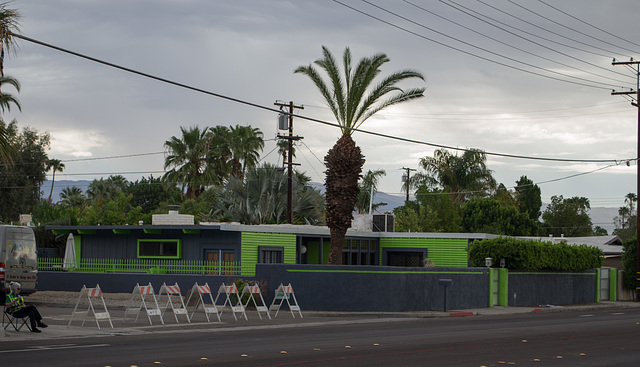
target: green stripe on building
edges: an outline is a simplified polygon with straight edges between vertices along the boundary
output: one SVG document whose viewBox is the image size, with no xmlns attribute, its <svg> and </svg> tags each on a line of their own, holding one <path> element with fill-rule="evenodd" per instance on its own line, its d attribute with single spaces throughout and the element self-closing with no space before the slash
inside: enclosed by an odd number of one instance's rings
<svg viewBox="0 0 640 367">
<path fill-rule="evenodd" d="M 259 260 L 259 247 L 263 246 L 272 247 L 283 247 L 283 262 L 286 264 L 296 264 L 296 234 L 263 233 L 247 232 L 242 232 L 241 239 L 241 274 L 247 276 L 255 276 L 255 267 Z"/>
</svg>

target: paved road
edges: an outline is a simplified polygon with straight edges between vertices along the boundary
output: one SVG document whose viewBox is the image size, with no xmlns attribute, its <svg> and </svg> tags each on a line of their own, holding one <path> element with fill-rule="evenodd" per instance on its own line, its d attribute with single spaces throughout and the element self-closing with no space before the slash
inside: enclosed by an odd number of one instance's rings
<svg viewBox="0 0 640 367">
<path fill-rule="evenodd" d="M 425 318 L 411 317 L 374 318 L 368 315 L 342 317 L 313 315 L 295 321 L 291 318 L 260 322 L 256 315 L 250 315 L 250 321 L 235 322 L 228 314 L 222 323 L 198 323 L 194 325 L 140 326 L 95 332 L 82 336 L 76 333 L 56 339 L 44 338 L 46 331 L 31 340 L 14 338 L 14 333 L 0 345 L 1 365 L 40 366 L 196 366 L 222 365 L 245 366 L 423 366 L 557 366 L 636 366 L 640 356 L 640 309 L 610 307 L 598 310 L 588 308 L 561 312 L 504 313 L 460 318 L 442 317 Z M 56 315 L 51 328 L 57 329 L 66 320 Z M 52 314 L 55 309 L 44 309 Z"/>
</svg>

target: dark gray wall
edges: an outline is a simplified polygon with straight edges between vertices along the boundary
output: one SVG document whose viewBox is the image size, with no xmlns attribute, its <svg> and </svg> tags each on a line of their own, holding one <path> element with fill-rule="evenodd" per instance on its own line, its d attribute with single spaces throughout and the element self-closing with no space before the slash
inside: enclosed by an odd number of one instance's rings
<svg viewBox="0 0 640 367">
<path fill-rule="evenodd" d="M 597 282 L 597 277 L 595 269 L 590 271 L 565 273 L 551 272 L 527 272 L 509 271 L 508 296 L 508 306 L 526 306 L 557 305 L 591 303 L 596 302 Z"/>
<path fill-rule="evenodd" d="M 272 264 L 258 264 L 256 270 L 256 279 L 268 282 L 270 293 L 266 302 L 270 303 L 273 296 L 273 291 L 278 284 L 291 284 L 302 310 L 340 311 L 347 312 L 396 312 L 434 310 L 442 310 L 444 306 L 444 288 L 438 285 L 438 279 L 452 279 L 453 285 L 447 289 L 447 309 L 483 308 L 488 306 L 488 274 L 485 268 L 422 268 L 354 266 L 300 265 Z"/>
<path fill-rule="evenodd" d="M 246 281 L 256 280 L 261 282 L 267 304 L 271 303 L 275 289 L 280 283 L 292 285 L 297 299 L 302 310 L 353 312 L 398 312 L 436 310 L 444 310 L 444 288 L 438 285 L 439 279 L 451 279 L 453 283 L 447 290 L 447 310 L 456 310 L 489 307 L 489 277 L 486 268 L 425 268 L 268 264 L 257 264 L 255 277 L 235 276 L 222 276 L 128 273 L 107 274 L 103 273 L 50 272 L 44 271 L 39 273 L 38 291 L 79 291 L 83 285 L 94 288 L 97 283 L 106 293 L 131 293 L 136 283 L 145 285 L 151 282 L 157 292 L 164 281 L 171 285 L 178 281 L 185 295 L 195 282 L 201 284 L 208 283 L 215 294 L 221 283 L 229 284 L 239 277 Z M 529 306 L 592 303 L 596 301 L 596 271 L 580 273 L 510 272 L 508 288 L 509 296 L 509 306 Z M 517 296 L 514 302 L 514 292 Z"/>
</svg>

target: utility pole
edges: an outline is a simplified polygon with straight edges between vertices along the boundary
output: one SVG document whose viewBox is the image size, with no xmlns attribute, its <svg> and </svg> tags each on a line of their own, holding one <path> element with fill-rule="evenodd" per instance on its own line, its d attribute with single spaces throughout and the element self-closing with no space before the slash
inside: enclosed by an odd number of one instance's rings
<svg viewBox="0 0 640 367">
<path fill-rule="evenodd" d="M 624 65 L 635 71 L 636 77 L 636 90 L 626 91 L 620 92 L 612 91 L 612 95 L 630 95 L 632 100 L 631 104 L 637 108 L 638 112 L 637 125 L 637 154 L 636 158 L 637 174 L 637 181 L 636 194 L 640 196 L 640 162 L 638 159 L 640 156 L 640 78 L 640 61 L 636 61 L 631 58 L 630 61 L 617 61 L 613 58 L 612 65 Z M 638 236 L 638 232 L 640 229 L 640 206 L 637 206 L 636 219 L 636 239 L 637 237 L 636 247 L 636 300 L 640 302 L 640 236 Z"/>
<path fill-rule="evenodd" d="M 292 168 L 294 164 L 292 158 L 293 141 L 301 140 L 304 137 L 293 136 L 293 118 L 294 108 L 303 109 L 305 108 L 302 106 L 296 106 L 292 100 L 288 104 L 276 101 L 274 105 L 280 106 L 281 111 L 284 107 L 289 107 L 289 111 L 287 112 L 288 118 L 288 135 L 284 136 L 279 134 L 276 136 L 281 139 L 287 139 L 288 141 L 287 163 L 288 167 L 288 179 L 287 202 L 287 221 L 290 225 L 293 223 L 292 202 L 292 191 L 293 173 Z"/>
<path fill-rule="evenodd" d="M 410 172 L 413 171 L 417 171 L 414 169 L 404 167 L 401 169 L 406 170 L 406 175 L 403 175 L 403 178 L 406 178 L 405 182 L 406 184 L 406 202 L 410 201 L 409 200 L 410 182 Z"/>
</svg>

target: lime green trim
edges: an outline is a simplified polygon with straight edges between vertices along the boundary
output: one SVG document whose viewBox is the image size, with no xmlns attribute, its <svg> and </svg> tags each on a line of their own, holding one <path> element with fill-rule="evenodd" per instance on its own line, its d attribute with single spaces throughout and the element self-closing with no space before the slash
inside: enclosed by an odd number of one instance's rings
<svg viewBox="0 0 640 367">
<path fill-rule="evenodd" d="M 498 302 L 499 306 L 508 306 L 508 290 L 509 270 L 506 268 L 499 268 L 499 287 Z"/>
<path fill-rule="evenodd" d="M 488 285 L 489 293 L 489 298 L 488 307 L 491 307 L 490 308 L 494 306 L 494 294 L 499 291 L 498 287 L 496 287 L 495 283 L 496 277 L 498 270 L 494 268 L 490 268 L 488 269 L 489 273 L 489 287 Z"/>
<path fill-rule="evenodd" d="M 274 247 L 283 247 L 283 262 L 286 264 L 296 264 L 296 234 L 267 233 L 241 232 L 241 267 L 242 265 L 241 275 L 250 276 L 255 276 L 255 269 L 259 259 L 259 247 L 263 246 Z"/>
<path fill-rule="evenodd" d="M 512 272 L 509 274 L 514 275 L 580 275 L 593 276 L 597 274 L 595 273 L 572 273 L 566 272 L 568 273 L 558 272 Z"/>
<path fill-rule="evenodd" d="M 131 230 L 129 229 L 114 229 L 112 230 L 114 234 L 131 234 Z"/>
<path fill-rule="evenodd" d="M 81 236 L 79 235 L 77 235 L 73 237 L 74 241 L 74 245 L 76 257 L 76 267 L 77 269 L 81 258 Z"/>
<path fill-rule="evenodd" d="M 342 273 L 365 274 L 414 274 L 418 275 L 423 274 L 457 274 L 464 275 L 468 274 L 473 275 L 481 275 L 485 272 L 455 272 L 419 271 L 374 271 L 352 270 L 334 270 L 296 269 L 286 269 L 287 272 L 306 273 Z"/>
<path fill-rule="evenodd" d="M 144 233 L 151 234 L 161 234 L 162 232 L 162 230 L 160 229 L 153 229 L 145 228 L 147 229 L 143 229 Z"/>
<path fill-rule="evenodd" d="M 77 232 L 79 234 L 96 234 L 96 230 L 94 229 L 78 229 Z"/>
<path fill-rule="evenodd" d="M 182 241 L 178 239 L 137 239 L 137 258 L 142 259 L 181 259 L 182 245 Z M 177 254 L 174 256 L 140 256 L 140 244 L 145 242 L 173 242 L 177 244 Z"/>
<path fill-rule="evenodd" d="M 200 229 L 182 229 L 183 233 L 188 234 L 200 234 Z"/>
<path fill-rule="evenodd" d="M 599 268 L 597 269 L 596 270 L 596 276 L 597 274 L 596 281 L 596 297 L 595 301 L 596 303 L 600 302 L 600 295 L 601 277 L 601 269 Z"/>
<path fill-rule="evenodd" d="M 380 259 L 382 262 L 383 250 L 397 248 L 403 248 L 427 249 L 427 257 L 432 260 L 435 266 L 444 267 L 467 267 L 468 263 L 468 255 L 467 251 L 468 245 L 468 239 L 462 239 L 405 238 L 380 238 Z"/>
<path fill-rule="evenodd" d="M 618 285 L 617 277 L 618 273 L 617 268 L 610 268 L 609 271 L 609 291 L 610 289 L 609 300 L 612 301 L 617 301 L 617 283 Z"/>
<path fill-rule="evenodd" d="M 57 235 L 64 234 L 68 234 L 72 232 L 69 230 L 60 230 L 54 229 L 53 228 L 52 233 Z"/>
</svg>

